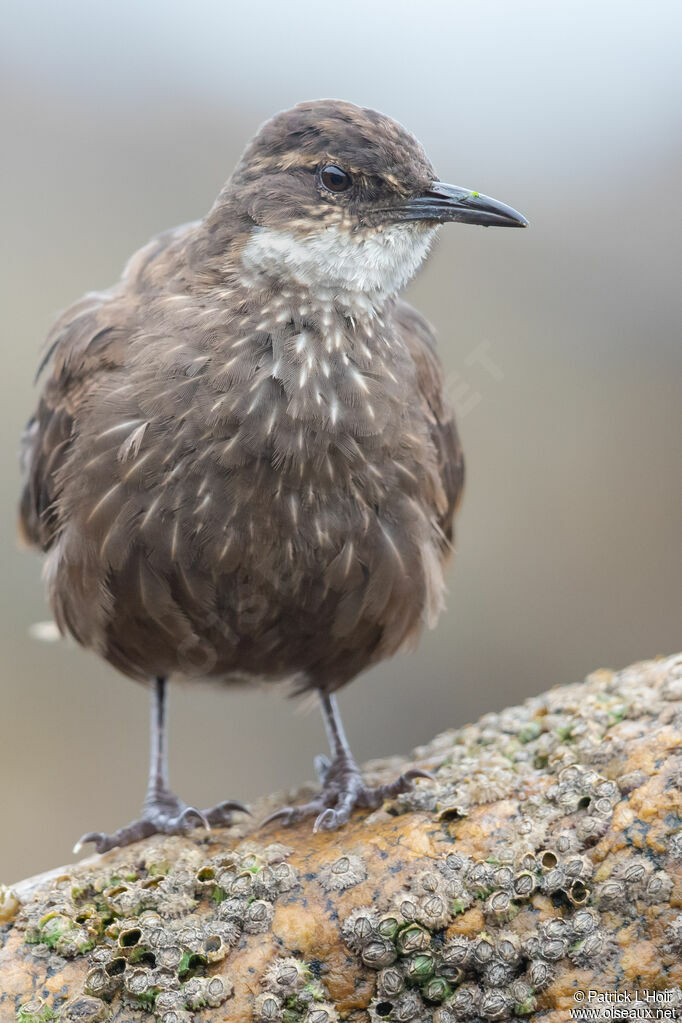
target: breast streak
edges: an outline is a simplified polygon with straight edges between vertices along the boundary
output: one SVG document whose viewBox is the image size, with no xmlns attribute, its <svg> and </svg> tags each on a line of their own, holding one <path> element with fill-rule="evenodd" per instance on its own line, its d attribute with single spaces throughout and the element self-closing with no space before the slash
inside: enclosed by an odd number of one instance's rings
<svg viewBox="0 0 682 1023">
<path fill-rule="evenodd" d="M 359 363 L 346 364 L 339 351 L 316 350 L 313 360 L 298 331 L 260 341 L 231 367 L 223 353 L 197 354 L 186 346 L 178 352 L 184 371 L 168 376 L 150 354 L 146 378 L 128 390 L 125 376 L 95 402 L 83 427 L 81 445 L 90 444 L 90 458 L 80 457 L 68 490 L 67 526 L 52 567 L 63 583 L 52 588 L 57 618 L 86 645 L 94 647 L 124 672 L 135 677 L 174 672 L 203 675 L 257 674 L 273 677 L 299 672 L 333 687 L 415 638 L 423 621 L 435 618 L 442 604 L 441 543 L 434 523 L 439 487 L 425 424 L 420 419 L 418 397 L 405 401 L 405 372 L 391 401 L 390 378 Z"/>
</svg>

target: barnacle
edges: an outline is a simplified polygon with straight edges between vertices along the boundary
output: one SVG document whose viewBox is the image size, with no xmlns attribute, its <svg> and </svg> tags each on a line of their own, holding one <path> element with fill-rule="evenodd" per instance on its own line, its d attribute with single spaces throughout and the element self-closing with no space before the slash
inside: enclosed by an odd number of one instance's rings
<svg viewBox="0 0 682 1023">
<path fill-rule="evenodd" d="M 513 1010 L 516 1015 L 521 1016 L 528 1015 L 534 1011 L 538 1001 L 535 999 L 533 989 L 530 984 L 523 980 L 515 980 L 510 987 L 510 993 L 513 1000 Z"/>
<path fill-rule="evenodd" d="M 643 896 L 647 901 L 655 903 L 665 902 L 669 899 L 673 886 L 673 881 L 667 872 L 660 870 L 650 875 L 646 880 L 644 886 Z"/>
<path fill-rule="evenodd" d="M 563 857 L 576 850 L 579 844 L 573 831 L 559 831 L 554 838 L 554 847 L 559 855 Z"/>
<path fill-rule="evenodd" d="M 488 934 L 482 933 L 472 942 L 471 953 L 471 962 L 476 966 L 480 968 L 485 966 L 492 958 L 495 951 L 493 942 Z"/>
<path fill-rule="evenodd" d="M 145 993 L 151 985 L 151 979 L 149 970 L 142 968 L 133 968 L 126 971 L 124 979 L 124 990 L 128 993 L 134 995 L 141 995 Z"/>
<path fill-rule="evenodd" d="M 400 969 L 392 967 L 388 967 L 381 970 L 377 977 L 377 990 L 379 994 L 387 998 L 393 998 L 399 994 L 403 989 L 405 984 L 404 976 Z"/>
<path fill-rule="evenodd" d="M 421 989 L 422 995 L 427 1002 L 431 1002 L 440 1003 L 450 996 L 452 989 L 446 978 L 439 976 L 434 976 L 426 980 Z"/>
<path fill-rule="evenodd" d="M 402 921 L 397 918 L 395 914 L 391 913 L 387 913 L 380 918 L 376 924 L 376 932 L 383 938 L 393 941 L 398 931 L 402 925 Z"/>
<path fill-rule="evenodd" d="M 421 983 L 430 978 L 434 971 L 435 965 L 434 955 L 428 950 L 417 953 L 409 958 L 406 962 L 405 966 L 407 978 L 416 983 Z"/>
<path fill-rule="evenodd" d="M 503 864 L 495 869 L 493 873 L 493 883 L 499 888 L 509 890 L 512 888 L 514 879 L 514 872 L 510 864 Z"/>
<path fill-rule="evenodd" d="M 421 890 L 428 893 L 434 893 L 438 891 L 442 882 L 442 878 L 435 872 L 431 870 L 426 870 L 417 874 L 412 882 L 412 886 L 416 891 Z"/>
<path fill-rule="evenodd" d="M 444 873 L 448 874 L 453 873 L 457 874 L 466 871 L 470 862 L 469 859 L 457 853 L 448 853 L 444 860 L 439 864 Z"/>
<path fill-rule="evenodd" d="M 610 944 L 604 931 L 597 929 L 590 932 L 570 949 L 570 955 L 571 961 L 581 966 L 593 966 L 595 959 L 602 957 L 609 952 Z"/>
<path fill-rule="evenodd" d="M 198 895 L 211 894 L 215 889 L 217 884 L 216 879 L 216 873 L 215 868 L 211 865 L 207 865 L 200 868 L 195 875 L 195 890 Z"/>
<path fill-rule="evenodd" d="M 398 933 L 397 940 L 397 944 L 398 952 L 402 955 L 406 955 L 430 948 L 431 936 L 428 930 L 417 924 L 412 924 L 405 927 Z"/>
<path fill-rule="evenodd" d="M 302 989 L 310 977 L 309 971 L 301 961 L 290 957 L 276 959 L 269 967 L 265 975 L 265 982 L 268 988 L 280 994 L 286 995 L 296 993 Z"/>
<path fill-rule="evenodd" d="M 605 816 L 591 815 L 586 815 L 576 823 L 576 834 L 579 840 L 586 844 L 591 844 L 597 841 L 601 836 L 605 834 L 608 828 L 608 820 Z"/>
<path fill-rule="evenodd" d="M 626 887 L 624 883 L 616 879 L 610 879 L 597 885 L 595 889 L 595 896 L 597 903 L 602 905 L 606 908 L 611 908 L 617 906 L 625 899 L 626 891 Z"/>
<path fill-rule="evenodd" d="M 297 872 L 294 867 L 285 862 L 275 862 L 271 869 L 276 883 L 278 892 L 289 892 L 300 884 Z"/>
<path fill-rule="evenodd" d="M 405 922 L 410 923 L 416 921 L 419 913 L 419 902 L 413 895 L 409 894 L 399 895 L 396 901 L 395 907 L 397 912 Z"/>
<path fill-rule="evenodd" d="M 497 959 L 495 959 L 485 966 L 482 972 L 482 976 L 486 987 L 500 988 L 506 985 L 513 979 L 515 972 L 512 966 Z"/>
<path fill-rule="evenodd" d="M 542 877 L 540 881 L 540 886 L 541 890 L 549 894 L 559 891 L 567 886 L 567 880 L 564 868 L 560 865 L 552 869 L 547 871 Z"/>
<path fill-rule="evenodd" d="M 513 964 L 519 961 L 520 955 L 520 940 L 516 934 L 512 931 L 507 931 L 499 934 L 496 946 L 496 954 L 505 964 Z"/>
<path fill-rule="evenodd" d="M 344 922 L 342 928 L 342 934 L 347 945 L 355 952 L 360 952 L 378 932 L 378 921 L 375 911 L 370 907 L 360 907 L 352 912 Z"/>
<path fill-rule="evenodd" d="M 218 904 L 217 914 L 219 919 L 224 920 L 243 921 L 248 905 L 248 898 L 241 896 L 233 896 L 228 898 Z"/>
<path fill-rule="evenodd" d="M 242 871 L 232 880 L 229 886 L 229 891 L 232 896 L 246 898 L 250 897 L 254 878 L 250 871 Z"/>
<path fill-rule="evenodd" d="M 60 1023 L 100 1023 L 108 1018 L 109 1013 L 106 1003 L 99 998 L 84 996 L 77 996 L 63 1005 L 60 1011 Z"/>
<path fill-rule="evenodd" d="M 536 887 L 536 876 L 529 870 L 522 870 L 514 876 L 513 886 L 515 895 L 525 899 L 530 896 Z"/>
<path fill-rule="evenodd" d="M 309 1008 L 304 1018 L 303 1023 L 336 1023 L 338 1016 L 334 1007 L 328 1003 L 317 1002 Z"/>
<path fill-rule="evenodd" d="M 445 926 L 449 920 L 450 916 L 450 910 L 447 901 L 441 894 L 435 892 L 431 894 L 428 894 L 419 901 L 417 909 L 417 920 L 429 928 L 438 930 Z"/>
<path fill-rule="evenodd" d="M 357 856 L 345 855 L 332 862 L 324 865 L 319 871 L 319 880 L 325 890 L 330 891 L 339 891 L 350 887 L 364 880 L 367 874 L 363 861 Z"/>
<path fill-rule="evenodd" d="M 247 907 L 243 923 L 245 932 L 256 933 L 268 930 L 273 916 L 273 908 L 271 903 L 262 899 L 258 899 L 251 902 Z"/>
<path fill-rule="evenodd" d="M 364 945 L 361 951 L 361 957 L 363 962 L 368 966 L 374 969 L 379 969 L 390 964 L 395 961 L 397 954 L 394 944 L 390 941 L 377 936 Z"/>
<path fill-rule="evenodd" d="M 485 862 L 475 862 L 471 866 L 467 873 L 466 878 L 473 891 L 478 894 L 486 894 L 493 886 L 493 866 Z"/>
<path fill-rule="evenodd" d="M 469 959 L 472 947 L 472 943 L 469 938 L 463 935 L 453 935 L 443 946 L 441 953 L 441 970 L 448 968 L 456 970 L 464 967 Z"/>
<path fill-rule="evenodd" d="M 481 995 L 481 990 L 477 984 L 469 982 L 459 986 L 455 992 L 452 1001 L 452 1006 L 460 1017 L 465 1019 L 478 1014 Z"/>
<path fill-rule="evenodd" d="M 94 966 L 87 974 L 85 980 L 85 989 L 86 993 L 95 997 L 104 998 L 110 998 L 120 986 L 120 982 L 115 976 L 111 976 L 105 966 Z"/>
<path fill-rule="evenodd" d="M 500 890 L 492 893 L 485 903 L 484 911 L 487 916 L 498 922 L 508 921 L 515 915 L 516 908 L 509 894 L 505 891 Z"/>
<path fill-rule="evenodd" d="M 504 989 L 492 987 L 482 993 L 478 1006 L 478 1011 L 483 1018 L 492 1020 L 502 1018 L 506 1013 L 511 1003 L 511 999 L 509 994 Z"/>
<path fill-rule="evenodd" d="M 541 990 L 549 984 L 553 978 L 553 971 L 551 966 L 545 960 L 539 959 L 531 962 L 529 969 L 529 980 L 532 987 L 536 990 Z"/>
<path fill-rule="evenodd" d="M 254 1008 L 254 1017 L 261 1023 L 280 1023 L 283 1013 L 281 1000 L 279 996 L 270 992 L 266 992 L 256 997 Z"/>
<path fill-rule="evenodd" d="M 186 1000 L 184 993 L 180 991 L 169 991 L 159 993 L 155 1000 L 154 1006 L 156 1014 L 177 1010 L 181 1010 L 185 1008 Z"/>
<path fill-rule="evenodd" d="M 557 937 L 549 937 L 540 942 L 540 948 L 541 955 L 550 962 L 560 960 L 567 954 L 568 948 L 568 943 L 565 938 Z"/>
</svg>

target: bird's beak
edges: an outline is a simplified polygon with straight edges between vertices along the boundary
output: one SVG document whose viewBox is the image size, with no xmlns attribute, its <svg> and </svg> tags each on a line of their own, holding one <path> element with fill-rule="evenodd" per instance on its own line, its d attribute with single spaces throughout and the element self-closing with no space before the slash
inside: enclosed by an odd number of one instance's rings
<svg viewBox="0 0 682 1023">
<path fill-rule="evenodd" d="M 412 198 L 395 207 L 396 219 L 404 221 L 422 220 L 440 222 L 460 222 L 485 226 L 522 227 L 528 226 L 528 220 L 521 214 L 509 206 L 494 199 L 471 190 L 436 181 L 423 194 Z"/>
</svg>

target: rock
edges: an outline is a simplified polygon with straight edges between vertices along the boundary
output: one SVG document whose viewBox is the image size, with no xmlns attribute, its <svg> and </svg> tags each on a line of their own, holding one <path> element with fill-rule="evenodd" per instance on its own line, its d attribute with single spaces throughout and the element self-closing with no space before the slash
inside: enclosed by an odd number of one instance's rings
<svg viewBox="0 0 682 1023">
<path fill-rule="evenodd" d="M 408 759 L 367 765 L 372 780 L 385 781 L 410 764 L 430 768 L 436 781 L 419 781 L 414 791 L 370 814 L 358 812 L 341 832 L 312 834 L 310 821 L 288 829 L 252 824 L 180 838 L 155 837 L 0 891 L 0 1023 L 153 1023 L 233 1021 L 264 1023 L 332 1023 L 337 1020 L 442 1023 L 516 1019 L 565 1023 L 584 992 L 659 992 L 665 1009 L 682 1009 L 682 655 L 635 665 L 617 673 L 598 671 L 581 684 L 561 687 L 457 730 L 444 732 Z M 284 800 L 273 796 L 255 808 L 256 822 Z"/>
</svg>

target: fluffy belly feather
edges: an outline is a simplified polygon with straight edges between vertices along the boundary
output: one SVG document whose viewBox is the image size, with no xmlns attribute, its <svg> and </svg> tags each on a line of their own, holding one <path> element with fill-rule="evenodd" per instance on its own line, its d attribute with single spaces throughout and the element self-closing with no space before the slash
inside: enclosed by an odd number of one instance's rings
<svg viewBox="0 0 682 1023">
<path fill-rule="evenodd" d="M 137 679 L 166 674 L 231 678 L 300 676 L 306 684 L 333 688 L 416 637 L 424 620 L 434 618 L 442 603 L 442 547 L 435 524 L 417 500 L 398 487 L 399 467 L 366 469 L 361 480 L 348 466 L 342 475 L 337 459 L 330 480 L 313 482 L 310 461 L 288 462 L 286 470 L 263 460 L 227 470 L 209 452 L 201 460 L 172 462 L 166 476 L 144 487 L 143 463 L 138 474 L 124 471 L 117 487 L 104 487 L 103 476 L 114 475 L 111 459 L 93 463 L 95 479 L 79 481 L 84 493 L 103 495 L 74 506 L 65 533 L 49 557 L 48 576 L 57 621 L 83 644 L 96 649 L 118 668 Z M 160 465 L 167 436 L 148 460 Z M 147 452 L 155 441 L 151 430 L 146 438 Z M 143 458 L 144 444 L 135 456 Z"/>
</svg>

